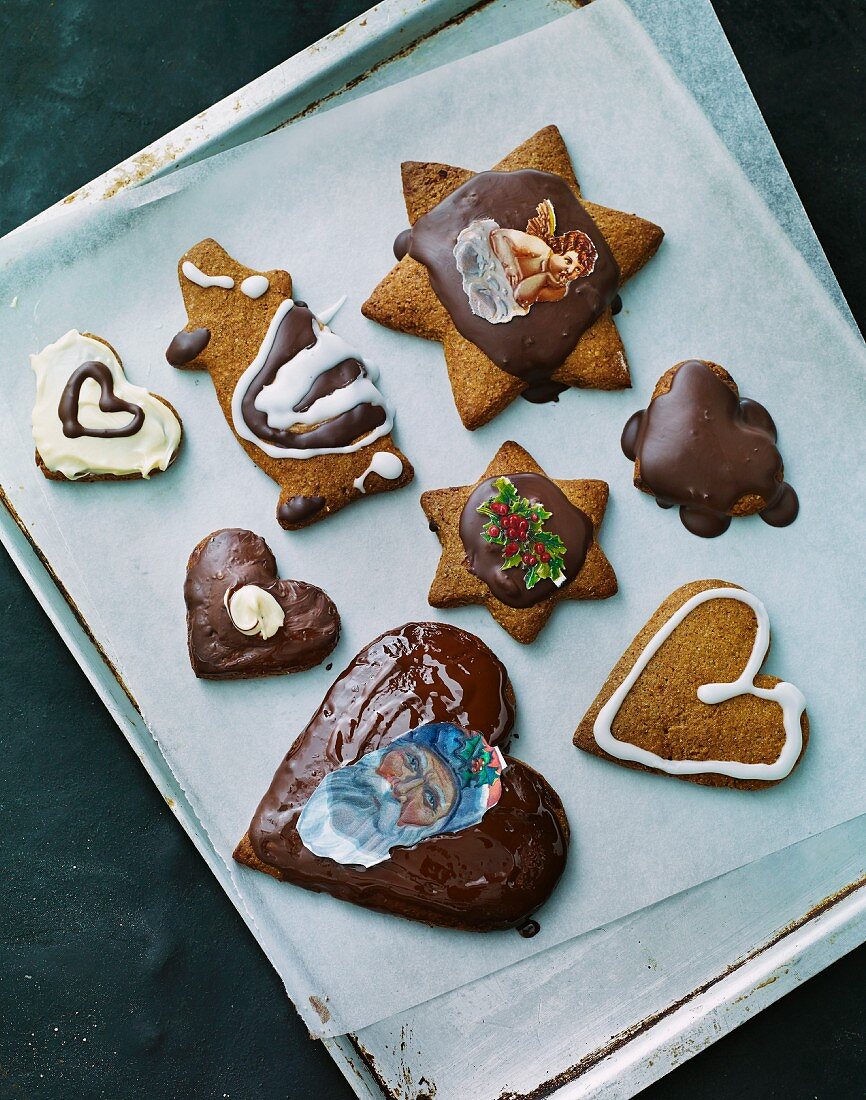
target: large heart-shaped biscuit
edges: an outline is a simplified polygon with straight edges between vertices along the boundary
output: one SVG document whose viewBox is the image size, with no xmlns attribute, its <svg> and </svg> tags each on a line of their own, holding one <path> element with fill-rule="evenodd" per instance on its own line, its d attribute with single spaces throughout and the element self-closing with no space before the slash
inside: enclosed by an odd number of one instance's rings
<svg viewBox="0 0 866 1100">
<path fill-rule="evenodd" d="M 339 638 L 340 620 L 337 609 L 324 590 L 302 581 L 278 579 L 276 560 L 263 538 L 245 529 L 224 529 L 211 533 L 196 546 L 189 559 L 184 590 L 187 612 L 189 655 L 194 672 L 201 678 L 218 679 L 249 677 L 301 671 L 320 663 L 334 648 Z M 248 624 L 242 613 L 251 614 Z"/>
<path fill-rule="evenodd" d="M 665 774 L 706 785 L 758 789 L 780 783 L 798 765 L 808 743 L 809 727 L 804 698 L 795 686 L 759 672 L 770 645 L 769 621 L 763 604 L 749 593 L 726 581 L 708 580 L 685 584 L 664 601 L 619 661 L 575 733 L 574 742 L 581 749 L 629 767 Z"/>
<path fill-rule="evenodd" d="M 449 722 L 483 736 L 488 743 L 506 749 L 514 719 L 513 692 L 504 666 L 477 637 L 444 623 L 410 623 L 382 635 L 362 650 L 336 682 L 280 766 L 233 858 L 283 881 L 376 910 L 431 924 L 476 931 L 522 927 L 551 893 L 565 866 L 569 833 L 567 819 L 557 794 L 541 775 L 522 762 L 507 757 L 499 800 L 476 824 L 455 833 L 431 837 L 409 848 L 394 848 L 387 860 L 367 869 L 316 856 L 303 845 L 296 827 L 301 811 L 323 777 L 429 722 Z"/>
</svg>

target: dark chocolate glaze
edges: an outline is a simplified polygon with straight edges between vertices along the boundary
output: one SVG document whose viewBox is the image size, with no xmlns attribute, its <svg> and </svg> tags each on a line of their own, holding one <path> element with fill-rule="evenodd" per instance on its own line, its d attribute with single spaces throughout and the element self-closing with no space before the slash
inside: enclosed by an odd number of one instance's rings
<svg viewBox="0 0 866 1100">
<path fill-rule="evenodd" d="M 114 382 L 110 368 L 102 362 L 88 361 L 76 368 L 70 376 L 62 392 L 58 406 L 58 415 L 61 421 L 64 435 L 68 438 L 88 437 L 101 438 L 118 438 L 129 437 L 141 430 L 145 419 L 144 411 L 140 406 L 122 399 L 116 395 L 113 388 Z M 94 379 L 100 386 L 99 408 L 103 412 L 127 412 L 133 417 L 129 422 L 119 427 L 92 428 L 83 426 L 79 419 L 79 399 L 82 386 L 86 379 Z"/>
<path fill-rule="evenodd" d="M 305 496 L 299 495 L 291 498 L 279 506 L 277 513 L 277 520 L 281 525 L 290 526 L 299 524 L 309 519 L 319 513 L 326 503 L 325 498 L 320 496 Z"/>
<path fill-rule="evenodd" d="M 383 423 L 387 414 L 383 407 L 363 402 L 344 413 L 311 428 L 297 431 L 273 428 L 268 424 L 267 415 L 255 407 L 255 400 L 265 386 L 273 382 L 279 369 L 305 348 L 313 346 L 317 341 L 318 326 L 314 315 L 305 305 L 296 302 L 279 323 L 272 345 L 263 365 L 251 382 L 242 400 L 242 415 L 249 428 L 260 440 L 282 447 L 300 450 L 320 448 L 332 449 L 347 446 L 371 432 Z M 358 360 L 349 359 L 326 372 L 314 381 L 310 390 L 293 410 L 298 413 L 307 410 L 315 400 L 344 386 L 365 370 Z"/>
<path fill-rule="evenodd" d="M 500 475 L 496 474 L 482 482 L 471 494 L 461 515 L 459 529 L 466 555 L 466 567 L 487 585 L 492 595 L 510 607 L 529 608 L 554 595 L 559 589 L 549 580 L 539 581 L 531 590 L 526 588 L 523 570 L 519 567 L 503 570 L 502 547 L 485 541 L 481 532 L 493 521 L 476 511 L 478 507 L 497 494 L 494 483 Z M 557 485 L 545 476 L 534 473 L 507 475 L 521 496 L 540 503 L 552 514 L 544 529 L 561 538 L 567 549 L 564 561 L 566 584 L 575 578 L 583 566 L 593 537 L 592 522 L 585 513 L 571 503 Z"/>
<path fill-rule="evenodd" d="M 728 529 L 734 507 L 746 496 L 759 496 L 764 502 L 760 517 L 773 526 L 786 526 L 795 520 L 799 506 L 795 490 L 783 480 L 783 462 L 776 445 L 776 427 L 768 411 L 754 400 L 740 400 L 731 388 L 704 361 L 692 360 L 678 366 L 669 391 L 654 398 L 646 410 L 635 413 L 626 424 L 620 440 L 624 454 L 637 463 L 635 485 L 654 494 L 662 507 L 680 506 L 680 519 L 689 531 L 702 537 L 715 537 Z"/>
<path fill-rule="evenodd" d="M 500 368 L 528 383 L 522 396 L 533 401 L 553 400 L 566 387 L 551 380 L 583 334 L 615 299 L 621 272 L 599 229 L 563 178 L 533 169 L 510 172 L 484 172 L 471 178 L 395 240 L 394 251 L 398 259 L 407 254 L 427 266 L 431 285 L 459 331 Z M 524 230 L 540 202 L 549 198 L 555 207 L 558 234 L 579 229 L 590 237 L 598 253 L 592 274 L 573 281 L 561 302 L 535 303 L 525 316 L 516 316 L 506 323 L 493 324 L 472 313 L 453 254 L 458 234 L 475 219 L 492 218 L 502 227 Z"/>
<path fill-rule="evenodd" d="M 211 331 L 206 328 L 197 328 L 191 331 L 182 330 L 173 337 L 165 352 L 166 362 L 175 367 L 182 367 L 193 361 L 207 346 L 211 338 Z"/>
<path fill-rule="evenodd" d="M 194 549 L 188 564 L 184 592 L 186 602 L 189 652 L 194 671 L 201 678 L 232 678 L 300 671 L 320 663 L 334 648 L 339 638 L 340 620 L 336 607 L 321 589 L 301 581 L 277 579 L 276 560 L 264 540 L 253 532 L 242 529 L 222 529 L 211 534 Z M 233 624 L 224 603 L 226 590 L 234 591 L 247 584 L 255 584 L 271 593 L 284 610 L 284 626 L 270 639 L 242 634 Z"/>
<path fill-rule="evenodd" d="M 305 803 L 325 774 L 387 744 L 426 722 L 447 721 L 482 734 L 488 742 L 506 748 L 514 720 L 513 698 L 505 667 L 477 637 L 442 623 L 410 623 L 380 636 L 361 651 L 332 687 L 321 706 L 281 764 L 249 827 L 249 839 L 255 856 L 286 881 L 373 909 L 429 923 L 482 931 L 522 926 L 551 893 L 564 868 L 568 838 L 561 802 L 546 781 L 526 765 L 509 759 L 500 800 L 478 824 L 454 834 L 430 838 L 411 848 L 395 848 L 387 861 L 367 870 L 313 855 L 300 841 L 295 825 Z"/>
</svg>

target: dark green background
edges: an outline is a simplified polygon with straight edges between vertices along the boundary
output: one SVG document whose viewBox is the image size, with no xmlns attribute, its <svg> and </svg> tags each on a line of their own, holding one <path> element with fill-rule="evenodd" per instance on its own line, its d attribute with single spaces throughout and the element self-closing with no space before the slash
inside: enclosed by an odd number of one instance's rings
<svg viewBox="0 0 866 1100">
<path fill-rule="evenodd" d="M 0 873 L 0 1097 L 56 1098 L 125 1097 L 340 1098 L 351 1093 L 323 1048 L 309 1040 L 276 975 L 180 828 L 7 557 L 0 551 L 0 746 Z M 120 4 L 113 0 L 0 0 L 0 234 L 14 226 L 364 9 L 367 0 L 203 0 Z M 715 7 L 860 324 L 866 317 L 866 280 L 863 261 L 866 160 L 863 123 L 866 7 L 855 0 L 717 0 Z M 865 1094 L 866 948 L 860 949 L 649 1090 L 652 1099 L 858 1097 Z"/>
</svg>

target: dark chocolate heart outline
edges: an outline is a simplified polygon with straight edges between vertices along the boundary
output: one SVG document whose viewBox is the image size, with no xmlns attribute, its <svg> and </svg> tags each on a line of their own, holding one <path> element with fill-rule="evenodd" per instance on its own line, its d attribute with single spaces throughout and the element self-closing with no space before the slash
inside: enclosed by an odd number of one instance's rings
<svg viewBox="0 0 866 1100">
<path fill-rule="evenodd" d="M 570 830 L 559 796 L 537 771 L 508 756 L 499 803 L 488 811 L 480 823 L 458 833 L 431 838 L 411 848 L 394 849 L 389 860 L 366 870 L 315 856 L 302 845 L 295 826 L 302 807 L 324 774 L 392 741 L 407 730 L 429 721 L 450 721 L 484 735 L 488 742 L 507 749 L 513 724 L 513 692 L 504 666 L 480 639 L 450 624 L 421 622 L 390 630 L 364 647 L 330 689 L 318 709 L 281 764 L 246 833 L 235 850 L 234 860 L 282 880 L 372 909 L 432 924 L 479 932 L 522 927 L 551 894 L 565 866 Z M 490 701 L 495 690 L 499 703 Z"/>
<path fill-rule="evenodd" d="M 92 437 L 109 439 L 130 437 L 138 433 L 144 426 L 146 415 L 142 407 L 119 397 L 114 389 L 114 379 L 109 367 L 100 361 L 90 360 L 77 367 L 66 382 L 58 404 L 58 415 L 61 421 L 64 435 L 68 438 Z M 94 380 L 100 387 L 99 408 L 103 413 L 126 412 L 132 415 L 132 420 L 119 427 L 91 428 L 82 424 L 79 416 L 80 392 L 86 380 Z"/>
<path fill-rule="evenodd" d="M 196 546 L 188 561 L 184 592 L 187 614 L 188 650 L 193 671 L 201 679 L 234 679 L 303 671 L 320 663 L 335 649 L 340 633 L 340 618 L 336 607 L 323 590 L 306 582 L 280 578 L 273 552 L 262 537 L 246 529 L 224 528 L 211 533 Z M 244 635 L 234 627 L 223 602 L 226 591 L 247 584 L 256 584 L 271 592 L 282 606 L 286 616 L 286 626 L 270 639 Z M 205 640 L 219 649 L 208 658 L 201 650 Z M 246 550 L 246 556 L 237 561 L 225 556 L 239 553 Z M 205 569 L 215 570 L 213 578 L 201 575 Z"/>
</svg>

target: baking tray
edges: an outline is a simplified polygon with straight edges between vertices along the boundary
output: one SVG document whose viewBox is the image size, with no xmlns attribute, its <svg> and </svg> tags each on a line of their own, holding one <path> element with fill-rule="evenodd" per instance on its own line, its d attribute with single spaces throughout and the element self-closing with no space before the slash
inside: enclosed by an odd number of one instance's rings
<svg viewBox="0 0 866 1100">
<path fill-rule="evenodd" d="M 866 939 L 866 820 L 865 816 L 680 895 L 361 1032 L 324 1041 L 358 1096 L 414 1098 L 628 1097 Z M 60 216 L 70 204 L 110 201 L 120 191 L 262 134 L 292 120 L 541 26 L 580 5 L 570 0 L 387 0 L 74 193 L 34 221 Z M 687 18 L 670 21 L 660 0 L 630 0 L 635 11 L 812 268 L 853 326 L 853 321 L 769 136 L 744 151 L 734 139 L 739 120 L 758 111 L 708 4 L 690 4 Z M 100 649 L 98 637 L 71 602 L 32 534 L 17 519 L 0 487 L 0 538 L 182 824 L 246 920 L 225 865 L 212 848 L 142 720 L 134 700 Z M 691 57 L 687 40 L 695 28 L 718 37 L 717 64 Z"/>
</svg>

